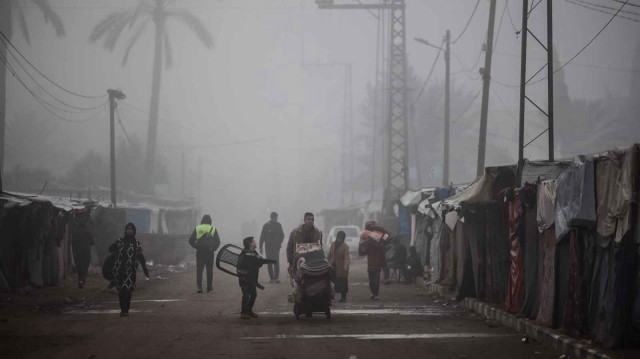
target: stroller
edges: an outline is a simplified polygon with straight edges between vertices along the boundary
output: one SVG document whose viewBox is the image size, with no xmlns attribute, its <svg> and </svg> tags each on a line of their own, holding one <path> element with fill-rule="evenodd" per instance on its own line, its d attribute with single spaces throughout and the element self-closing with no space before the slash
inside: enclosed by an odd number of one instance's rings
<svg viewBox="0 0 640 359">
<path fill-rule="evenodd" d="M 299 319 L 301 314 L 305 314 L 306 317 L 312 317 L 312 313 L 324 313 L 327 319 L 331 319 L 331 313 L 330 308 L 334 293 L 333 285 L 331 280 L 333 271 L 326 258 L 321 246 L 316 243 L 306 243 L 296 245 L 295 262 L 295 268 L 294 272 L 291 276 L 292 285 L 294 289 L 293 293 L 289 300 L 295 304 L 293 309 L 296 319 Z"/>
</svg>

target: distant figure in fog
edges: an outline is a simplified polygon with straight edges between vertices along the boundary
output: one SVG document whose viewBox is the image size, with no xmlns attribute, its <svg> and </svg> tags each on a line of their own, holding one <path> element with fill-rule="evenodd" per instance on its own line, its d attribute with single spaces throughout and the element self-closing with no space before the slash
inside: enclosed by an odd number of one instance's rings
<svg viewBox="0 0 640 359">
<path fill-rule="evenodd" d="M 272 212 L 270 216 L 270 221 L 264 224 L 260 235 L 259 244 L 260 254 L 264 253 L 263 250 L 266 246 L 266 258 L 278 261 L 281 247 L 285 235 L 281 225 L 278 221 L 278 215 L 276 212 Z M 268 264 L 268 270 L 270 278 L 270 283 L 280 283 L 279 278 L 279 263 L 274 264 Z"/>
<path fill-rule="evenodd" d="M 334 283 L 336 292 L 341 294 L 340 302 L 346 302 L 348 290 L 348 274 L 350 263 L 350 254 L 348 245 L 345 242 L 346 235 L 344 231 L 339 231 L 336 236 L 336 240 L 331 245 L 329 252 L 328 260 L 335 272 L 335 276 Z"/>
<path fill-rule="evenodd" d="M 86 277 L 91 261 L 91 247 L 94 243 L 93 237 L 88 228 L 87 222 L 83 220 L 78 223 L 78 228 L 72 235 L 72 246 L 73 256 L 78 276 L 78 288 L 82 289 L 85 283 Z"/>
<path fill-rule="evenodd" d="M 214 255 L 221 243 L 218 231 L 212 224 L 212 219 L 210 215 L 206 214 L 201 218 L 201 224 L 195 228 L 189 239 L 189 244 L 196 249 L 197 279 L 196 277 L 197 291 L 199 294 L 203 293 L 202 286 L 202 275 L 205 268 L 207 273 L 207 294 L 213 290 L 212 282 Z"/>
<path fill-rule="evenodd" d="M 239 279 L 239 284 L 242 290 L 241 319 L 259 318 L 257 314 L 253 312 L 253 308 L 257 295 L 257 288 L 259 269 L 262 265 L 261 257 L 256 250 L 257 246 L 253 237 L 248 237 L 243 240 L 244 247 L 238 259 L 237 272 Z"/>
<path fill-rule="evenodd" d="M 405 283 L 408 284 L 415 283 L 417 277 L 422 277 L 424 274 L 424 269 L 423 267 L 415 246 L 411 246 L 409 249 L 409 256 L 405 266 L 403 276 L 404 274 Z"/>
<path fill-rule="evenodd" d="M 141 244 L 135 239 L 136 229 L 133 223 L 128 223 L 125 227 L 125 235 L 110 246 L 109 251 L 118 254 L 113 269 L 114 282 L 119 294 L 119 300 L 121 311 L 120 317 L 127 317 L 129 312 L 130 303 L 136 282 L 136 275 L 138 264 L 141 265 L 147 280 L 149 279 L 149 273 L 143 253 Z"/>
</svg>

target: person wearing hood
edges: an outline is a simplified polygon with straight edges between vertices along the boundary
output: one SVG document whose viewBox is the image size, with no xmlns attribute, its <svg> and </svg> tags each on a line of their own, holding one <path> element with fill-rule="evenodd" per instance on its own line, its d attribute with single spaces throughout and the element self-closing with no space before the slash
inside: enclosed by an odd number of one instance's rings
<svg viewBox="0 0 640 359">
<path fill-rule="evenodd" d="M 346 235 L 344 231 L 339 231 L 337 234 L 336 239 L 331 245 L 328 258 L 327 259 L 334 269 L 335 275 L 334 283 L 336 292 L 341 294 L 340 302 L 346 302 L 348 287 L 348 274 L 350 263 L 350 254 L 348 245 L 345 242 Z"/>
<path fill-rule="evenodd" d="M 210 215 L 206 214 L 201 218 L 201 224 L 195 228 L 189 239 L 189 244 L 196 249 L 196 267 L 197 272 L 196 277 L 197 293 L 203 293 L 202 286 L 202 280 L 203 272 L 206 268 L 207 280 L 207 293 L 213 292 L 213 267 L 215 252 L 221 244 L 219 233 L 216 227 L 212 226 L 212 219 Z"/>
<path fill-rule="evenodd" d="M 287 246 L 287 258 L 289 265 L 289 272 L 293 274 L 294 268 L 294 260 L 296 248 L 296 244 L 309 243 L 318 243 L 322 246 L 322 234 L 314 225 L 314 217 L 313 213 L 307 212 L 304 216 L 304 223 L 292 231 L 290 234 Z"/>
<path fill-rule="evenodd" d="M 109 251 L 117 256 L 113 269 L 114 282 L 119 294 L 119 300 L 121 311 L 120 317 L 127 317 L 133 292 L 135 288 L 136 280 L 136 274 L 138 265 L 142 266 L 143 271 L 147 280 L 149 279 L 149 273 L 143 253 L 141 244 L 135 239 L 136 229 L 133 223 L 128 223 L 125 227 L 125 235 L 110 246 Z"/>
</svg>

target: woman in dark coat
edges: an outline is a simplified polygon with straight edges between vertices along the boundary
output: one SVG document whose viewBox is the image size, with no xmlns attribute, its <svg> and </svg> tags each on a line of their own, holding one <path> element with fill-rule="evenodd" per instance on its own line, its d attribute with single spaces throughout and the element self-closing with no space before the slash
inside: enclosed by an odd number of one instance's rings
<svg viewBox="0 0 640 359">
<path fill-rule="evenodd" d="M 130 305 L 133 290 L 135 289 L 137 266 L 141 265 L 147 280 L 149 279 L 149 274 L 143 253 L 141 244 L 135 239 L 136 229 L 132 223 L 128 223 L 125 227 L 125 235 L 110 246 L 110 252 L 118 254 L 113 269 L 114 283 L 119 293 L 119 300 L 121 311 L 120 317 L 127 317 Z"/>
</svg>

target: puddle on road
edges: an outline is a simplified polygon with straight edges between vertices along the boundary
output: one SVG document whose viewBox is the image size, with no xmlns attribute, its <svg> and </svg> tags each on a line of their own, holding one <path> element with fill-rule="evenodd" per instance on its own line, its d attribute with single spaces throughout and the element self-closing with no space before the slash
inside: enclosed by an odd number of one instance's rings
<svg viewBox="0 0 640 359">
<path fill-rule="evenodd" d="M 63 314 L 120 314 L 121 311 L 118 309 L 114 309 L 112 310 L 74 310 L 64 311 Z M 130 312 L 128 313 L 149 313 L 153 311 L 147 310 L 138 310 L 132 309 L 128 311 Z"/>
<path fill-rule="evenodd" d="M 278 335 L 267 337 L 246 337 L 241 339 L 248 340 L 286 339 L 317 339 L 338 338 L 342 338 L 364 340 L 385 340 L 408 339 L 458 339 L 481 338 L 498 337 L 513 336 L 513 334 L 500 334 L 478 333 L 450 333 L 428 334 L 394 334 L 353 334 L 333 335 L 329 334 L 325 335 Z"/>
</svg>

